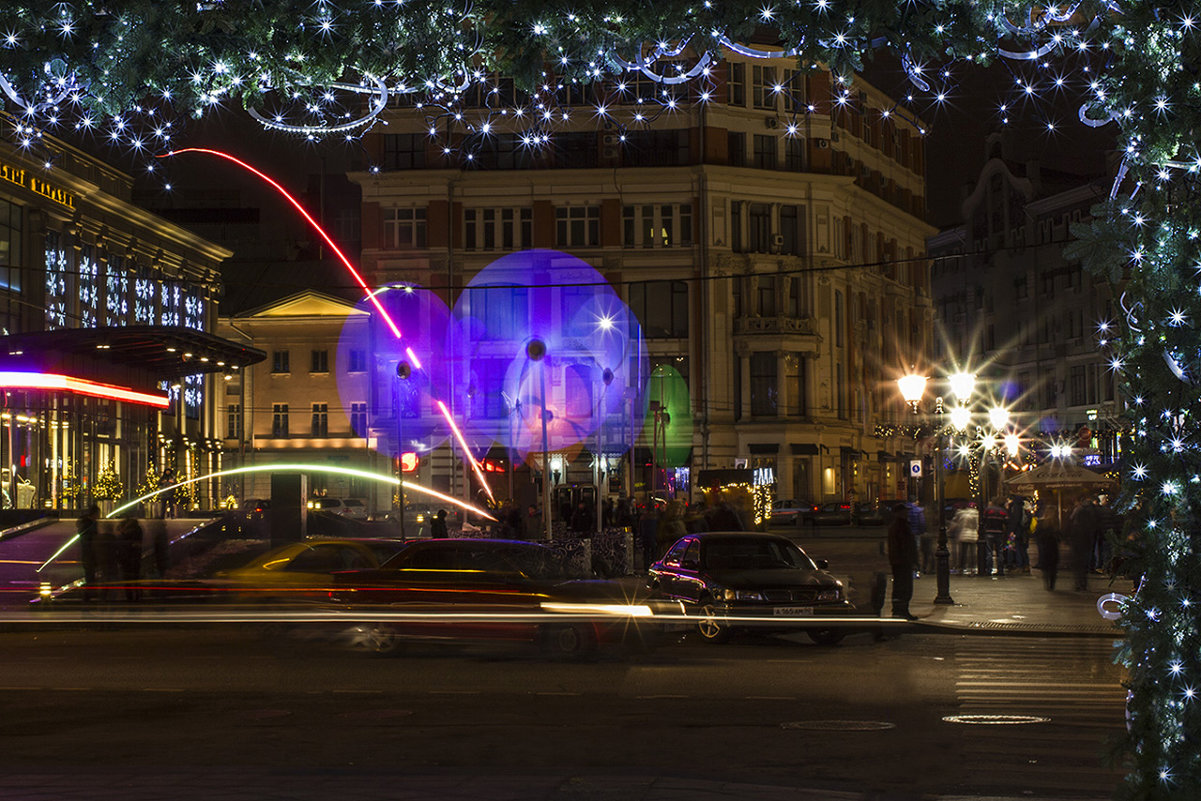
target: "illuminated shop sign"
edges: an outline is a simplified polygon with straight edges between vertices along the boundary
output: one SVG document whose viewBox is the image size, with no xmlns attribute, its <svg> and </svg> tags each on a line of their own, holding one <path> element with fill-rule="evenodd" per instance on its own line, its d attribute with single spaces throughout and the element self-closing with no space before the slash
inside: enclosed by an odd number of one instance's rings
<svg viewBox="0 0 1201 801">
<path fill-rule="evenodd" d="M 75 209 L 75 196 L 66 190 L 49 183 L 31 174 L 28 170 L 0 162 L 0 178 L 72 209 Z"/>
</svg>

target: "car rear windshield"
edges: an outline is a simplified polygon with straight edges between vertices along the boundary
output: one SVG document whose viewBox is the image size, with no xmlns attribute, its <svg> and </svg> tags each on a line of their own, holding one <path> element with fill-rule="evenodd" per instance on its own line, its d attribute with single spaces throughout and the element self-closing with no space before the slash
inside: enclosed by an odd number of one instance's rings
<svg viewBox="0 0 1201 801">
<path fill-rule="evenodd" d="M 719 539 L 706 543 L 704 558 L 706 568 L 718 570 L 745 570 L 787 568 L 813 570 L 817 567 L 802 550 L 787 541 L 773 539 L 747 538 L 743 539 Z"/>
</svg>

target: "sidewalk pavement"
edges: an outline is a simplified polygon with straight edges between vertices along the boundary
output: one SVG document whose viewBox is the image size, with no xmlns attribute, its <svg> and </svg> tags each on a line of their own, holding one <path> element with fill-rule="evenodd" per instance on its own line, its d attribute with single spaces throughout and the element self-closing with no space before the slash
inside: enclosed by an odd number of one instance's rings
<svg viewBox="0 0 1201 801">
<path fill-rule="evenodd" d="M 967 631 L 983 633 L 1062 635 L 1123 636 L 1123 630 L 1101 616 L 1097 602 L 1112 593 L 1125 594 L 1130 593 L 1130 581 L 1121 580 L 1111 583 L 1107 575 L 1089 574 L 1087 591 L 1073 591 L 1073 575 L 1060 573 L 1055 591 L 1045 589 L 1040 571 L 1033 571 L 1029 574 L 1007 574 L 1003 577 L 951 576 L 949 589 L 954 605 L 937 605 L 932 602 L 937 591 L 934 574 L 923 574 L 914 583 L 914 594 L 909 610 L 920 619 L 912 625 L 922 630 Z M 1105 605 L 1107 611 L 1117 612 L 1117 603 L 1111 602 Z"/>
</svg>

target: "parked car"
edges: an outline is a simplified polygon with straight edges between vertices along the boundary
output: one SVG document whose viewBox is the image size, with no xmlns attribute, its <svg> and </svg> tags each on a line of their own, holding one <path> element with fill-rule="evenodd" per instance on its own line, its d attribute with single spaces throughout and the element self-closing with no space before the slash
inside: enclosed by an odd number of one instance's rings
<svg viewBox="0 0 1201 801">
<path fill-rule="evenodd" d="M 342 501 L 342 514 L 347 517 L 358 520 L 367 520 L 369 515 L 367 507 L 363 500 L 355 498 L 345 498 L 340 500 Z"/>
<path fill-rule="evenodd" d="M 355 629 L 355 644 L 377 653 L 392 653 L 409 639 L 462 640 L 502 640 L 535 642 L 554 654 L 582 655 L 592 652 L 602 643 L 646 644 L 656 637 L 658 625 L 634 626 L 630 617 L 615 613 L 612 622 L 602 620 L 560 619 L 547 605 L 616 604 L 627 606 L 639 602 L 614 581 L 573 578 L 561 552 L 540 543 L 508 540 L 464 539 L 440 539 L 412 542 L 379 568 L 334 573 L 335 590 L 330 593 L 331 601 L 355 608 L 379 606 L 432 613 L 519 613 L 530 616 L 528 620 L 440 619 L 362 624 Z"/>
<path fill-rule="evenodd" d="M 855 504 L 852 514 L 853 525 L 866 526 L 885 525 L 889 519 L 889 513 L 885 507 L 876 503 L 864 502 Z"/>
<path fill-rule="evenodd" d="M 769 525 L 774 527 L 787 526 L 798 527 L 812 523 L 812 516 L 815 506 L 807 501 L 790 499 L 775 501 L 769 520 Z"/>
<path fill-rule="evenodd" d="M 754 532 L 709 532 L 690 535 L 677 540 L 649 570 L 648 585 L 654 597 L 680 602 L 700 617 L 695 630 L 707 641 L 725 641 L 739 625 L 739 618 L 757 618 L 742 625 L 772 629 L 803 630 L 818 644 L 836 644 L 846 632 L 828 623 L 805 625 L 805 618 L 845 614 L 853 610 L 841 582 L 827 572 L 825 559 L 815 563 L 801 548 L 784 536 Z M 771 618 L 774 623 L 764 623 L 762 618 Z"/>
<path fill-rule="evenodd" d="M 300 600 L 327 601 L 333 586 L 330 576 L 336 571 L 376 568 L 397 554 L 405 545 L 398 540 L 378 539 L 330 539 L 322 538 L 289 543 L 258 555 L 240 567 L 220 571 L 215 575 L 214 589 L 237 599 L 265 601 Z"/>
<path fill-rule="evenodd" d="M 816 526 L 829 525 L 850 525 L 852 521 L 852 507 L 850 503 L 844 502 L 828 502 L 816 507 L 811 514 L 812 524 Z"/>
</svg>

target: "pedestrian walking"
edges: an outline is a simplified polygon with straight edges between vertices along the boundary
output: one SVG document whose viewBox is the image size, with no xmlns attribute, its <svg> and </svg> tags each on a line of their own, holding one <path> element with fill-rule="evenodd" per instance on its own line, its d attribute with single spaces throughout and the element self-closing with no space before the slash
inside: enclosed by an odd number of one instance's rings
<svg viewBox="0 0 1201 801">
<path fill-rule="evenodd" d="M 84 574 L 83 599 L 89 601 L 96 597 L 97 569 L 98 560 L 97 545 L 99 507 L 94 504 L 76 521 L 76 530 L 80 547 L 80 561 Z"/>
<path fill-rule="evenodd" d="M 957 556 L 958 572 L 963 575 L 974 575 L 977 571 L 978 555 L 977 551 L 979 520 L 978 512 L 973 503 L 957 510 L 952 520 L 951 528 L 955 531 L 955 537 L 958 542 L 958 552 Z"/>
<path fill-rule="evenodd" d="M 1092 555 L 1097 533 L 1097 519 L 1096 508 L 1091 497 L 1083 497 L 1072 512 L 1068 525 L 1068 539 L 1071 556 L 1075 591 L 1087 591 L 1087 579 L 1091 564 Z"/>
<path fill-rule="evenodd" d="M 438 539 L 443 538 L 447 538 L 448 534 L 446 521 L 447 513 L 445 509 L 440 509 L 431 521 L 431 538 Z"/>
<path fill-rule="evenodd" d="M 542 539 L 544 533 L 541 513 L 535 504 L 529 504 L 523 519 L 524 539 L 532 541 Z"/>
<path fill-rule="evenodd" d="M 907 510 L 907 518 L 914 541 L 914 560 L 913 569 L 916 575 L 930 570 L 926 563 L 928 550 L 931 564 L 933 557 L 933 533 L 928 533 L 924 509 L 916 498 L 911 498 Z"/>
<path fill-rule="evenodd" d="M 665 507 L 658 521 L 656 540 L 657 556 L 664 554 L 671 545 L 688 533 L 683 518 L 683 502 L 678 500 L 672 500 Z"/>
<path fill-rule="evenodd" d="M 1008 520 L 1008 514 L 1004 507 L 1004 499 L 998 496 L 989 504 L 984 513 L 984 530 L 988 560 L 991 564 L 986 563 L 985 575 L 991 573 L 999 577 L 1004 575 L 1004 551 Z"/>
<path fill-rule="evenodd" d="M 917 557 L 917 548 L 910 525 L 910 511 L 906 504 L 898 503 L 893 509 L 893 515 L 887 530 L 888 557 L 893 577 L 892 604 L 892 616 L 912 621 L 918 619 L 909 611 L 909 603 L 913 594 L 914 577 L 913 568 L 914 562 Z"/>
<path fill-rule="evenodd" d="M 1048 591 L 1054 591 L 1059 563 L 1059 548 L 1060 532 L 1056 516 L 1050 505 L 1043 505 L 1035 519 L 1034 530 L 1038 551 L 1038 563 L 1037 568 L 1042 570 L 1044 585 Z"/>
<path fill-rule="evenodd" d="M 1011 572 L 1029 572 L 1025 543 L 1028 530 L 1028 526 L 1023 502 L 1021 498 L 1016 496 L 1011 496 L 1008 501 L 1007 508 L 1007 564 Z"/>
<path fill-rule="evenodd" d="M 131 514 L 122 520 L 118 528 L 117 541 L 117 558 L 119 575 L 128 601 L 137 601 L 140 597 L 140 589 L 138 585 L 140 579 L 143 550 L 143 530 L 136 517 Z"/>
<path fill-rule="evenodd" d="M 657 508 L 652 504 L 637 519 L 639 542 L 641 547 L 643 560 L 643 569 L 647 571 L 658 556 L 658 532 L 659 516 Z"/>
</svg>

